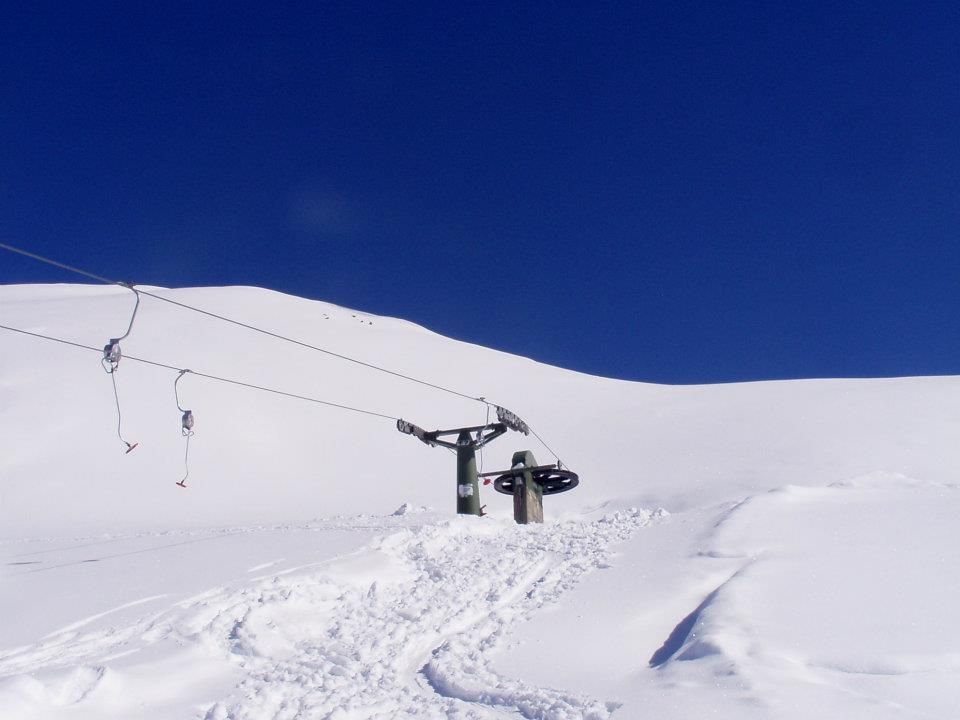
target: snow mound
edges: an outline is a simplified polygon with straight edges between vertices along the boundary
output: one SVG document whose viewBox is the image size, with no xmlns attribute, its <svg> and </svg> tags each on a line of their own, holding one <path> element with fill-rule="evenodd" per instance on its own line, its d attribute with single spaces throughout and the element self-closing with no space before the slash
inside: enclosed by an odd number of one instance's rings
<svg viewBox="0 0 960 720">
<path fill-rule="evenodd" d="M 397 517 L 413 514 L 432 512 L 433 508 L 426 506 L 415 506 L 411 503 L 405 502 L 390 515 Z"/>
<path fill-rule="evenodd" d="M 710 556 L 737 568 L 709 594 L 696 612 L 696 619 L 673 658 L 662 663 L 664 675 L 685 676 L 684 661 L 701 661 L 729 689 L 746 686 L 755 698 L 776 698 L 778 717 L 801 717 L 804 713 L 791 713 L 789 706 L 817 695 L 822 706 L 850 707 L 850 697 L 867 693 L 889 707 L 908 707 L 915 713 L 945 718 L 960 705 L 960 658 L 954 637 L 943 629 L 953 626 L 960 595 L 960 584 L 943 582 L 943 578 L 960 577 L 960 548 L 942 533 L 960 514 L 960 488 L 918 482 L 899 476 L 879 474 L 826 488 L 782 488 L 740 504 L 720 523 L 708 546 Z M 927 693 L 932 684 L 941 690 Z"/>
</svg>

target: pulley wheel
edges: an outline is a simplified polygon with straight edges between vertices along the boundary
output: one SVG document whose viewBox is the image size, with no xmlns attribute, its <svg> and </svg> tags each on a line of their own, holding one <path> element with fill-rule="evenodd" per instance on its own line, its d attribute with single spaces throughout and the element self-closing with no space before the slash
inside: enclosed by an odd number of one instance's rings
<svg viewBox="0 0 960 720">
<path fill-rule="evenodd" d="M 569 470 L 557 469 L 543 469 L 531 471 L 533 480 L 542 488 L 542 495 L 556 494 L 571 490 L 579 484 L 579 478 L 577 474 Z M 522 471 L 518 469 L 515 473 L 510 473 L 499 476 L 494 482 L 494 488 L 499 492 L 504 494 L 513 495 L 515 482 Z"/>
</svg>

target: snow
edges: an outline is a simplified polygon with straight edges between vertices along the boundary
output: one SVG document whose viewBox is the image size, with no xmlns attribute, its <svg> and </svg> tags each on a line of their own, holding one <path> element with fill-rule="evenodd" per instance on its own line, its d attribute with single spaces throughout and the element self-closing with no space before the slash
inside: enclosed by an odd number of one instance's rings
<svg viewBox="0 0 960 720">
<path fill-rule="evenodd" d="M 582 478 L 578 489 L 544 498 L 545 525 L 515 526 L 510 499 L 481 486 L 488 517 L 457 517 L 454 456 L 396 431 L 393 422 L 187 375 L 179 383 L 180 400 L 196 417 L 187 489 L 179 488 L 185 449 L 172 385 L 177 372 L 130 361 L 132 356 L 404 418 L 430 430 L 484 423 L 484 406 L 144 298 L 116 376 L 125 437 L 141 444 L 128 455 L 118 437 L 113 392 L 96 354 L 0 330 L 0 618 L 0 718 L 15 720 L 59 718 L 544 718 L 954 718 L 960 704 L 959 585 L 958 377 L 801 381 L 670 387 L 591 377 L 444 338 L 412 324 L 253 288 L 195 288 L 154 292 L 507 406 L 529 423 Z M 129 289 L 73 285 L 0 286 L 0 323 L 99 348 L 125 330 L 134 304 Z M 544 464 L 554 458 L 535 441 L 512 432 L 483 449 L 484 470 L 508 468 L 514 450 L 531 449 Z"/>
</svg>

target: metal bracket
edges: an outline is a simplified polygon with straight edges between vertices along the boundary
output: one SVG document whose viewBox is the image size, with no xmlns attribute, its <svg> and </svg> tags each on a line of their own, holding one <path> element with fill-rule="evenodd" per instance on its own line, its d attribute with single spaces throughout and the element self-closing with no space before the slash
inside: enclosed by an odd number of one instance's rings
<svg viewBox="0 0 960 720">
<path fill-rule="evenodd" d="M 397 429 L 402 433 L 411 435 L 431 446 L 435 446 L 435 443 L 426 438 L 427 433 L 423 428 L 402 419 L 397 419 Z"/>
<path fill-rule="evenodd" d="M 521 418 L 511 411 L 498 405 L 494 405 L 497 415 L 499 421 L 508 427 L 508 428 L 526 435 L 530 434 L 530 428 Z"/>
<path fill-rule="evenodd" d="M 397 423 L 397 429 L 402 433 L 412 435 L 428 445 L 446 447 L 454 450 L 466 446 L 478 449 L 505 433 L 508 428 L 505 424 L 501 423 L 444 430 L 426 431 L 413 423 L 400 419 Z M 467 441 L 460 440 L 464 432 L 474 437 Z M 440 439 L 446 436 L 457 436 L 458 441 L 451 441 Z"/>
</svg>

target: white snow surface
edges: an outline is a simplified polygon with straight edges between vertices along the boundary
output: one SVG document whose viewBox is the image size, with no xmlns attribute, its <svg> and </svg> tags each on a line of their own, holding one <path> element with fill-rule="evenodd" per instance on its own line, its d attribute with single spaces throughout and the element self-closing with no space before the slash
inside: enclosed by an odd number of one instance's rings
<svg viewBox="0 0 960 720">
<path fill-rule="evenodd" d="M 90 719 L 535 718 L 960 718 L 960 484 L 960 379 L 954 377 L 791 381 L 702 386 L 663 386 L 591 377 L 442 337 L 410 323 L 244 286 L 150 291 L 508 407 L 526 420 L 582 479 L 578 489 L 544 499 L 544 525 L 516 526 L 510 499 L 482 485 L 483 518 L 456 516 L 455 458 L 396 431 L 393 421 L 187 375 L 179 383 L 180 400 L 196 417 L 186 489 L 174 485 L 184 474 L 184 445 L 171 370 L 135 362 L 131 356 L 403 418 L 429 429 L 485 424 L 485 406 L 144 297 L 116 375 L 125 438 L 141 443 L 128 455 L 118 436 L 113 390 L 96 353 L 0 330 L 0 718 L 4 720 Z M 134 296 L 124 288 L 74 285 L 0 286 L 0 323 L 98 348 L 127 328 Z M 483 450 L 483 470 L 506 469 L 515 450 L 530 449 L 543 464 L 555 459 L 534 437 L 510 433 Z"/>
</svg>

